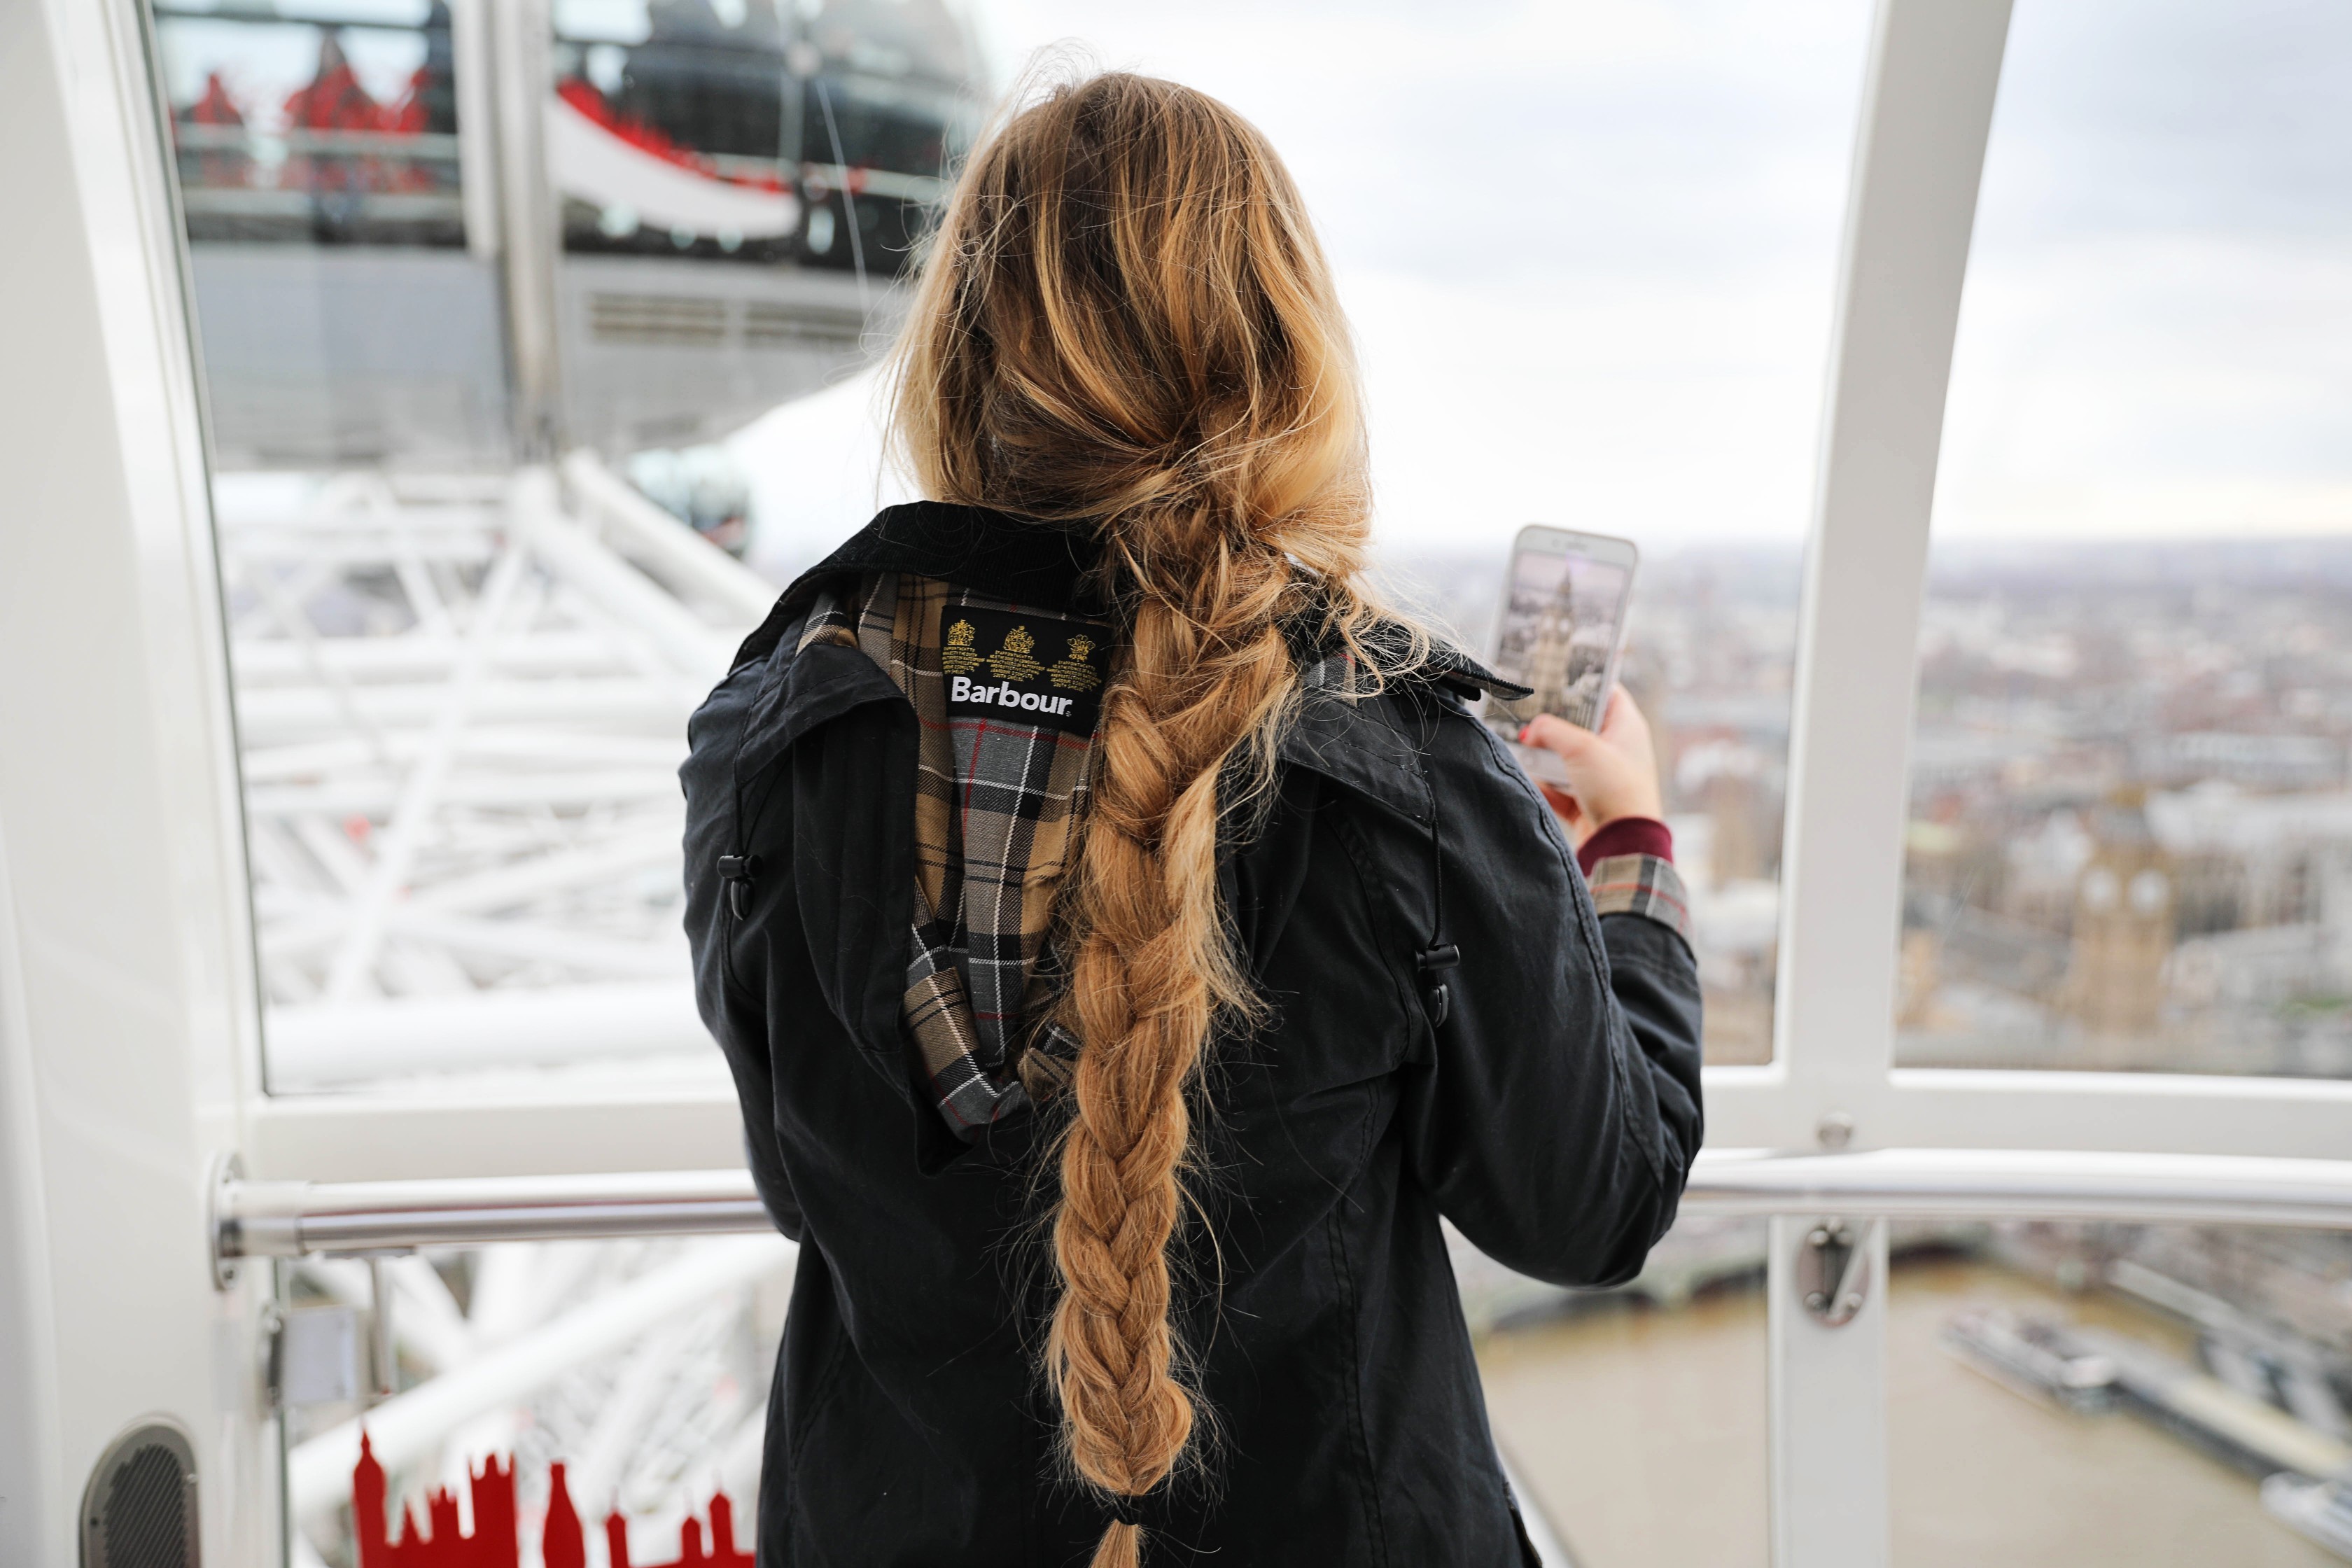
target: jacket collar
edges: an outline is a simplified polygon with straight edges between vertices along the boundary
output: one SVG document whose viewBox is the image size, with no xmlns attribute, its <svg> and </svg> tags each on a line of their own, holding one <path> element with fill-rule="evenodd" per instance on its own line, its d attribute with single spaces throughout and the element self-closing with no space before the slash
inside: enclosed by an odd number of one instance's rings
<svg viewBox="0 0 2352 1568">
<path fill-rule="evenodd" d="M 765 623 L 739 650 L 736 665 L 770 651 L 828 580 L 871 572 L 903 572 L 948 581 L 1035 609 L 1105 615 L 1095 574 L 1103 552 L 1098 538 L 1081 527 L 1032 521 L 991 509 L 920 500 L 884 509 L 864 528 L 788 586 Z M 1487 690 L 1513 700 L 1531 695 L 1530 689 L 1500 679 L 1459 650 L 1440 642 L 1430 649 L 1423 675 L 1472 699 Z"/>
<path fill-rule="evenodd" d="M 995 597 L 1039 609 L 1100 611 L 1087 580 L 1100 559 L 1100 542 L 1083 529 L 1029 520 L 980 507 L 921 500 L 889 507 L 786 590 L 783 600 L 796 605 L 813 595 L 819 583 L 840 575 L 895 571 L 949 581 Z"/>
</svg>

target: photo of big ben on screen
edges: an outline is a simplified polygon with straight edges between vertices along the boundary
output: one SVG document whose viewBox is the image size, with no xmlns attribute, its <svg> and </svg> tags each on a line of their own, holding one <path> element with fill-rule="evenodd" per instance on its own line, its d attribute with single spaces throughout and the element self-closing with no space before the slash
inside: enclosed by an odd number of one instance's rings
<svg viewBox="0 0 2352 1568">
<path fill-rule="evenodd" d="M 1496 727 L 1511 731 L 1540 712 L 1553 712 L 1586 728 L 1597 727 L 1604 703 L 1629 575 L 1623 567 L 1578 555 L 1522 552 L 1515 562 L 1496 650 L 1496 672 L 1534 689 L 1531 698 L 1495 705 Z"/>
</svg>

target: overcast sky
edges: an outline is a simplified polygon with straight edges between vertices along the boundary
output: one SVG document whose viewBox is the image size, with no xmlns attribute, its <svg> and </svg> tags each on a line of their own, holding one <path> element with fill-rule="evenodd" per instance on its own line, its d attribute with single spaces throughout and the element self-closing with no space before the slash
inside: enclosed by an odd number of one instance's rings
<svg viewBox="0 0 2352 1568">
<path fill-rule="evenodd" d="M 2020 536 L 2352 532 L 2352 19 L 2339 0 L 2021 0 L 2015 16 L 1987 164 L 1956 359 L 1937 512 L 1938 532 Z"/>
<path fill-rule="evenodd" d="M 1646 544 L 1801 537 L 1811 495 L 1836 257 L 1868 22 L 1867 0 L 1650 0 L 1646 3 L 1267 4 L 1267 0 L 978 0 L 985 37 L 1007 73 L 1039 47 L 1073 42 L 1097 63 L 1167 74 L 1216 94 L 1259 122 L 1292 165 L 1334 258 L 1366 367 L 1381 536 L 1400 550 L 1497 546 L 1530 520 L 1633 536 Z M 2352 7 L 2325 0 L 2019 0 L 1963 317 L 1937 528 L 1942 536 L 2352 530 Z M 779 462 L 797 468 L 794 535 L 840 533 L 874 496 L 867 397 L 849 386 L 738 440 L 779 502 Z"/>
</svg>

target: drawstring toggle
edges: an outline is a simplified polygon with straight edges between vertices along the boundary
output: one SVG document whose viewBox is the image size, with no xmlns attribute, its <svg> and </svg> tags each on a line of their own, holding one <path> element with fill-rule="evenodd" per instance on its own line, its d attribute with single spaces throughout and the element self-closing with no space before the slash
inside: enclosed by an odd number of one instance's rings
<svg viewBox="0 0 2352 1568">
<path fill-rule="evenodd" d="M 1416 954 L 1416 968 L 1423 983 L 1423 998 L 1433 1028 L 1444 1026 L 1450 1012 L 1450 984 L 1436 977 L 1457 965 L 1460 956 L 1458 945 L 1444 942 Z"/>
<path fill-rule="evenodd" d="M 762 868 L 761 858 L 755 855 L 729 855 L 719 857 L 718 870 L 727 888 L 729 909 L 737 919 L 747 918 L 754 883 Z"/>
</svg>

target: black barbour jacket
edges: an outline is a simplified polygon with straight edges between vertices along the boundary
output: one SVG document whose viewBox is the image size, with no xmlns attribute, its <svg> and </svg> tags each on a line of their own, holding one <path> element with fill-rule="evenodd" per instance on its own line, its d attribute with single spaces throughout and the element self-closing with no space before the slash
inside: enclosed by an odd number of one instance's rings
<svg viewBox="0 0 2352 1568">
<path fill-rule="evenodd" d="M 1424 1567 L 1532 1563 L 1499 1469 L 1439 1217 L 1507 1267 L 1567 1286 L 1626 1280 L 1670 1223 L 1700 1137 L 1698 990 L 1692 952 L 1670 927 L 1632 913 L 1599 919 L 1553 815 L 1461 696 L 1494 679 L 1451 655 L 1433 673 L 1364 701 L 1312 703 L 1286 741 L 1269 812 L 1221 869 L 1236 942 L 1273 1015 L 1253 1034 L 1213 1046 L 1192 1185 L 1206 1219 L 1185 1239 L 1180 1319 L 1213 1419 L 1203 1465 L 1135 1504 L 1150 1564 Z M 803 1247 L 770 1408 L 758 1532 L 760 1564 L 1048 1568 L 1085 1563 L 1108 1517 L 1056 1468 L 1055 1411 L 1035 1371 L 1052 1270 L 1037 1239 L 1035 1113 L 963 1143 L 924 1094 L 899 1022 L 913 885 L 915 716 L 893 681 L 858 649 L 790 636 L 824 583 L 874 570 L 939 577 L 1049 613 L 1076 608 L 1092 549 L 1083 535 L 959 506 L 894 506 L 787 592 L 693 721 L 686 767 L 688 918 L 702 1015 L 728 1057 L 744 1110 L 749 1162 L 769 1213 Z M 1440 1024 L 1415 959 L 1440 944 L 1458 948 Z"/>
</svg>

